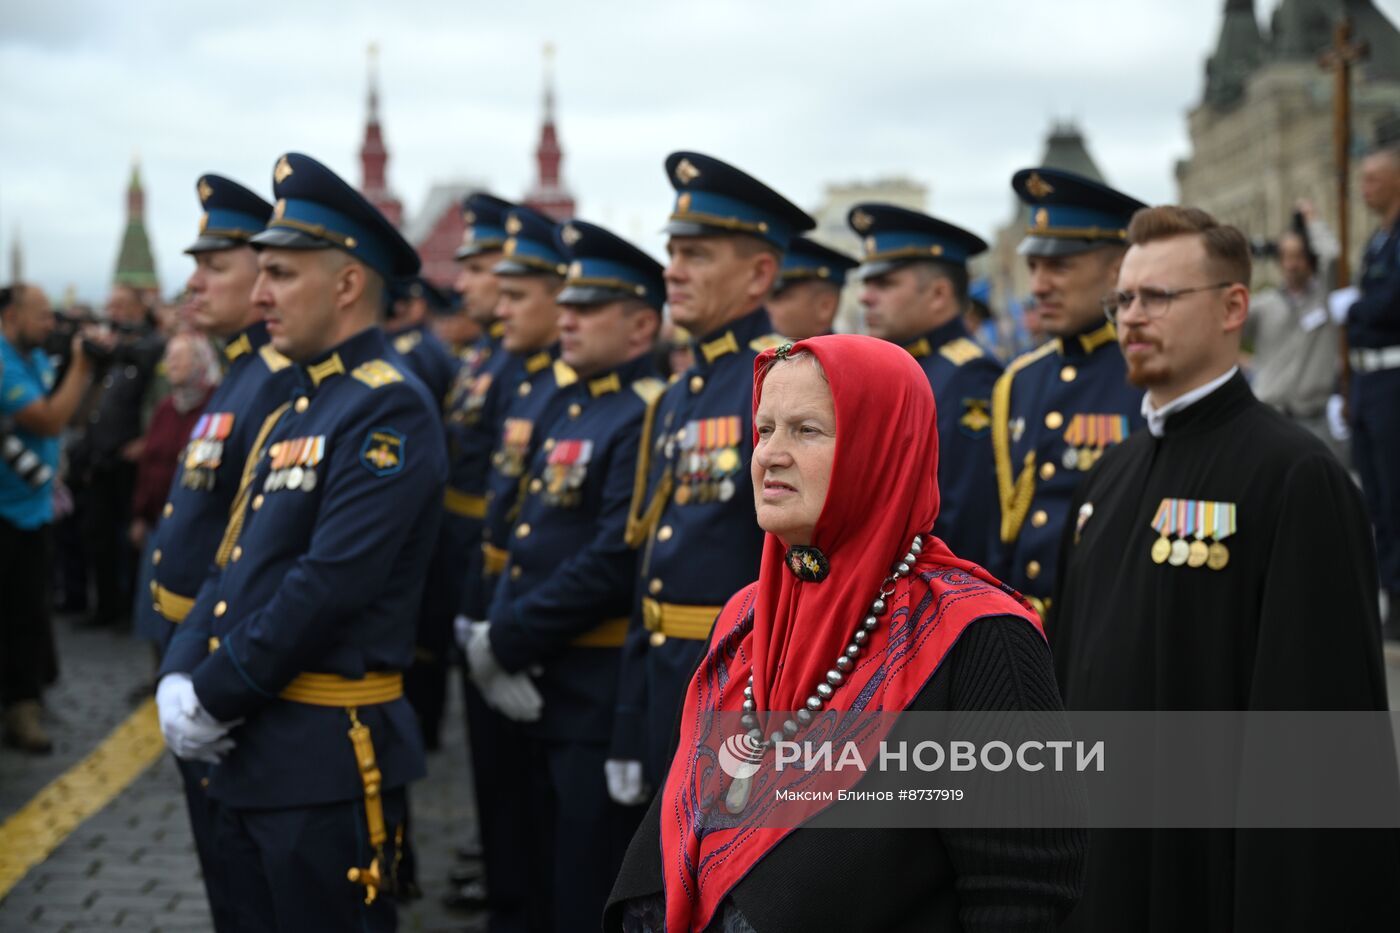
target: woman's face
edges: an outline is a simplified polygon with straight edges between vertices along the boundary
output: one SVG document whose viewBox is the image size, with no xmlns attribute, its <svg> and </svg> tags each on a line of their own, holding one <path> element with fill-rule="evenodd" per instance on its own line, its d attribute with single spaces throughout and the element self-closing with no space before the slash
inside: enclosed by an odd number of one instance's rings
<svg viewBox="0 0 1400 933">
<path fill-rule="evenodd" d="M 197 359 L 196 352 L 188 339 L 178 338 L 168 343 L 165 355 L 165 365 L 169 382 L 176 386 L 183 386 L 193 381 L 196 374 Z"/>
<path fill-rule="evenodd" d="M 758 525 L 778 537 L 788 546 L 811 544 L 814 530 L 823 508 L 830 483 L 836 447 L 836 419 L 830 387 L 810 356 L 777 363 L 765 378 L 755 422 L 758 437 L 751 465 Z"/>
</svg>

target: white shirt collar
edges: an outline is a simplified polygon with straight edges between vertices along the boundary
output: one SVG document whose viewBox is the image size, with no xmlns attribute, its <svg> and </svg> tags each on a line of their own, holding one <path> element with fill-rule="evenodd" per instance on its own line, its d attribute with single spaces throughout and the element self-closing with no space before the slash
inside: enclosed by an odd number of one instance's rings
<svg viewBox="0 0 1400 933">
<path fill-rule="evenodd" d="M 1182 410 L 1213 393 L 1231 379 L 1239 371 L 1236 365 L 1219 377 L 1172 400 L 1159 409 L 1154 408 L 1150 400 L 1150 394 L 1145 393 L 1142 400 L 1141 412 L 1153 437 L 1163 437 L 1165 432 L 1165 424 L 1169 416 Z"/>
</svg>

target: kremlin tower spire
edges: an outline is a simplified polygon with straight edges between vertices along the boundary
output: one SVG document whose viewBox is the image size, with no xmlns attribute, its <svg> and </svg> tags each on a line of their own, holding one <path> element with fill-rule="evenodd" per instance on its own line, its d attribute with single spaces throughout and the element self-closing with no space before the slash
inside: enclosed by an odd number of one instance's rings
<svg viewBox="0 0 1400 933">
<path fill-rule="evenodd" d="M 159 288 L 152 251 L 144 221 L 144 191 L 140 176 L 139 162 L 134 160 L 126 197 L 127 209 L 127 222 L 119 252 L 114 279 L 115 283 L 131 286 L 146 295 L 155 294 Z"/>
<path fill-rule="evenodd" d="M 377 64 L 378 46 L 372 42 L 368 48 L 368 79 L 367 116 L 363 141 L 360 151 L 362 172 L 361 193 L 397 227 L 403 222 L 403 204 L 390 191 L 387 184 L 387 172 L 388 152 L 384 143 L 379 118 L 379 101 Z"/>
<path fill-rule="evenodd" d="M 554 116 L 553 59 L 554 51 L 552 43 L 546 43 L 544 50 L 544 75 L 543 118 L 539 142 L 536 149 L 537 177 L 533 186 L 524 199 L 525 204 L 559 221 L 571 218 L 575 211 L 574 198 L 561 181 L 562 150 L 559 144 Z"/>
</svg>

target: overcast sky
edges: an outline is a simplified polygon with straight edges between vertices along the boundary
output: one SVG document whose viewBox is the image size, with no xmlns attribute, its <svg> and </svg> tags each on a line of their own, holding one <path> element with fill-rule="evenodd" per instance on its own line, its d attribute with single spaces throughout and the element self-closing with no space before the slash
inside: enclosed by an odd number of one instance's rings
<svg viewBox="0 0 1400 933">
<path fill-rule="evenodd" d="M 380 45 L 381 115 L 390 152 L 389 181 L 413 215 L 435 180 L 478 179 L 505 197 L 520 197 L 532 179 L 541 105 L 541 48 L 554 41 L 559 126 L 566 180 L 577 196 L 580 216 L 609 225 L 658 253 L 671 195 L 661 163 L 672 149 L 697 149 L 731 161 L 812 209 L 827 183 L 905 174 L 931 187 L 930 210 L 989 237 L 1011 215 L 1010 174 L 1039 158 L 1046 130 L 1055 119 L 1077 119 L 1109 181 L 1147 201 L 1174 198 L 1173 164 L 1187 153 L 1185 114 L 1201 97 L 1204 59 L 1216 42 L 1224 0 L 981 0 L 595 0 L 591 2 L 277 2 L 201 3 L 0 0 L 0 279 L 10 276 L 10 245 L 18 230 L 27 276 L 58 296 L 72 283 L 84 299 L 100 300 L 111 278 L 124 222 L 124 194 L 133 155 L 139 155 L 147 193 L 147 223 L 164 292 L 174 292 L 191 270 L 181 251 L 194 236 L 199 212 L 193 182 L 205 170 L 232 176 L 269 195 L 273 162 L 283 150 L 311 153 L 357 184 L 365 107 L 366 46 Z M 1392 20 L 1400 19 L 1400 0 L 1377 0 Z M 1259 0 L 1261 21 L 1277 3 Z"/>
</svg>

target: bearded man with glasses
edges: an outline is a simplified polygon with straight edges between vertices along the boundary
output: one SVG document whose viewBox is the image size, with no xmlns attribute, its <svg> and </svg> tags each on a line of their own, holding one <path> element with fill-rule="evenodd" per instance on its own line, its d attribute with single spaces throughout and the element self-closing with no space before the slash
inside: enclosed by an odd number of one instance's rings
<svg viewBox="0 0 1400 933">
<path fill-rule="evenodd" d="M 1046 627 L 1066 710 L 1386 710 L 1373 544 L 1360 494 L 1335 456 L 1315 436 L 1254 396 L 1235 363 L 1249 310 L 1250 252 L 1245 236 L 1197 209 L 1168 206 L 1139 211 L 1128 228 L 1129 247 L 1105 310 L 1115 324 L 1131 383 L 1145 391 L 1141 405 L 1147 427 L 1107 453 L 1079 487 L 1063 537 L 1052 616 Z M 1246 830 L 1225 828 L 1193 830 L 1093 830 L 1085 895 L 1062 930 L 1316 930 L 1346 927 L 1339 917 L 1392 917 L 1400 906 L 1400 837 L 1395 830 Z"/>
</svg>

